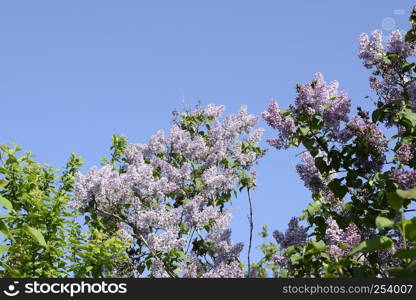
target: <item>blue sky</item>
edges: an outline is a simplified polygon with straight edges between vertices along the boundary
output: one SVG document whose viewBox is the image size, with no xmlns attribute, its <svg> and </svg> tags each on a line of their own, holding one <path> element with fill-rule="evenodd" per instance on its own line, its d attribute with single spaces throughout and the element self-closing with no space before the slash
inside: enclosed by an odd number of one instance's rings
<svg viewBox="0 0 416 300">
<path fill-rule="evenodd" d="M 407 20 L 413 1 L 327 1 L 321 0 L 195 1 L 136 1 L 76 0 L 68 1 L 0 1 L 0 143 L 17 142 L 34 153 L 41 162 L 63 167 L 71 150 L 83 156 L 87 167 L 99 164 L 101 156 L 107 154 L 111 136 L 116 133 L 126 134 L 131 142 L 143 143 L 160 128 L 168 129 L 172 109 L 181 109 L 183 98 L 187 104 L 204 103 L 226 104 L 227 112 L 236 112 L 241 104 L 247 104 L 251 113 L 258 114 L 265 110 L 270 99 L 275 97 L 284 108 L 294 101 L 296 83 L 309 81 L 315 72 L 322 72 L 327 81 L 339 80 L 341 90 L 348 90 L 354 105 L 365 105 L 364 96 L 368 95 L 368 71 L 362 67 L 357 57 L 357 40 L 360 33 L 380 28 L 386 33 L 393 28 L 408 29 Z M 260 231 L 263 224 L 268 224 L 271 229 L 284 229 L 291 216 L 299 215 L 308 202 L 310 195 L 298 178 L 294 169 L 297 150 L 279 151 L 272 149 L 257 167 L 258 187 L 254 194 L 255 232 Z M 234 241 L 248 241 L 247 198 L 243 195 L 234 201 L 233 216 Z M 260 126 L 266 128 L 266 138 L 275 134 L 261 121 Z"/>
</svg>

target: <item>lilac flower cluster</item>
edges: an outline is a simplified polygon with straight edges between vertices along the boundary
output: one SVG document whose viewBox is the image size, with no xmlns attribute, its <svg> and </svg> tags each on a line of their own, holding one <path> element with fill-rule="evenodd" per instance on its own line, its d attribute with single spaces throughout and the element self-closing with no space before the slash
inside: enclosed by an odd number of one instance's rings
<svg viewBox="0 0 416 300">
<path fill-rule="evenodd" d="M 402 76 L 402 65 L 401 61 L 405 61 L 409 57 L 416 55 L 416 47 L 411 43 L 406 41 L 399 30 L 396 30 L 391 33 L 386 46 L 383 45 L 383 39 L 381 31 L 374 31 L 371 37 L 365 34 L 361 34 L 359 41 L 359 48 L 358 55 L 363 61 L 363 65 L 369 69 L 374 68 L 373 76 L 370 76 L 370 85 L 377 93 L 381 97 L 386 104 L 396 100 L 403 100 L 403 91 L 405 86 L 413 102 L 415 101 L 412 95 L 413 84 L 408 85 L 409 75 Z M 397 55 L 399 59 L 391 61 L 388 58 L 388 52 Z M 388 125 L 392 125 L 393 119 L 387 114 Z"/>
<path fill-rule="evenodd" d="M 344 130 L 350 132 L 350 137 L 355 136 L 364 140 L 372 147 L 376 150 L 377 153 L 383 153 L 387 151 L 387 140 L 384 135 L 382 131 L 376 124 L 369 120 L 363 120 L 360 116 L 356 115 L 351 122 L 347 124 L 347 128 Z M 345 132 L 344 133 L 345 135 L 349 135 Z"/>
<path fill-rule="evenodd" d="M 238 243 L 232 246 L 231 237 L 231 230 L 227 229 L 229 230 L 219 231 L 219 230 L 212 232 L 207 235 L 206 241 L 214 244 L 214 251 L 216 252 L 216 256 L 213 259 L 213 265 L 212 269 L 201 276 L 207 278 L 240 278 L 244 277 L 244 275 L 240 267 L 239 268 L 238 258 L 243 248 L 243 243 Z"/>
<path fill-rule="evenodd" d="M 363 60 L 364 67 L 371 68 L 378 65 L 386 63 L 382 60 L 386 57 L 387 52 L 396 54 L 400 56 L 405 57 L 412 56 L 416 54 L 416 50 L 413 44 L 404 40 L 400 31 L 401 30 L 396 30 L 392 31 L 390 35 L 388 40 L 387 47 L 384 47 L 382 40 L 383 40 L 382 32 L 379 30 L 374 30 L 371 37 L 364 33 L 360 35 L 359 42 L 359 49 L 358 54 L 359 58 Z"/>
<path fill-rule="evenodd" d="M 294 134 L 296 130 L 295 124 L 293 119 L 289 118 L 285 118 L 281 113 L 278 103 L 275 101 L 271 101 L 267 110 L 267 111 L 262 112 L 262 117 L 270 126 L 278 131 L 279 135 L 277 138 L 267 139 L 267 142 L 272 146 L 276 147 L 277 149 L 288 148 L 290 145 L 290 139 Z"/>
<path fill-rule="evenodd" d="M 301 179 L 304 183 L 307 188 L 311 190 L 314 194 L 320 192 L 324 188 L 324 184 L 320 173 L 318 169 L 316 168 L 314 159 L 309 152 L 303 152 L 301 155 L 302 164 L 296 165 L 296 169 Z"/>
<path fill-rule="evenodd" d="M 416 170 L 407 170 L 391 169 L 389 173 L 390 178 L 394 181 L 399 185 L 401 189 L 410 189 L 416 187 Z"/>
<path fill-rule="evenodd" d="M 351 224 L 344 230 L 340 229 L 336 221 L 331 217 L 326 220 L 327 228 L 325 237 L 327 245 L 329 246 L 328 254 L 335 259 L 337 259 L 344 255 L 348 254 L 352 248 L 356 247 L 361 241 L 361 236 L 357 227 L 355 224 Z M 344 247 L 340 247 L 342 244 Z"/>
<path fill-rule="evenodd" d="M 209 263 L 205 264 L 197 257 L 195 253 L 191 252 L 188 257 L 188 261 L 183 265 L 176 269 L 175 273 L 178 277 L 189 278 L 201 277 L 202 278 L 243 278 L 244 274 L 239 264 L 238 258 L 243 248 L 243 243 L 238 243 L 233 245 L 231 241 L 231 230 L 227 229 L 224 230 L 224 226 L 229 226 L 229 222 L 222 224 L 220 224 L 218 228 L 207 235 L 205 242 L 214 244 L 213 248 L 215 255 Z M 156 258 L 150 270 L 153 277 L 160 278 L 165 278 L 169 276 L 162 261 Z"/>
<path fill-rule="evenodd" d="M 296 116 L 308 116 L 319 115 L 323 118 L 325 126 L 330 132 L 332 136 L 336 136 L 340 128 L 341 122 L 348 122 L 348 114 L 350 111 L 351 100 L 346 92 L 338 92 L 338 82 L 334 81 L 328 84 L 324 80 L 322 73 L 316 73 L 312 82 L 306 83 L 297 87 L 297 96 L 295 102 L 295 106 L 291 109 Z M 284 117 L 276 101 L 272 101 L 269 106 L 267 111 L 263 112 L 262 116 L 270 126 L 278 131 L 279 137 L 267 140 L 269 144 L 279 149 L 286 148 L 290 145 L 290 139 L 295 136 L 296 128 L 294 120 L 289 117 Z"/>
<path fill-rule="evenodd" d="M 244 274 L 239 264 L 238 258 L 243 248 L 243 243 L 238 243 L 232 246 L 231 237 L 231 230 L 227 229 L 225 230 L 216 230 L 208 234 L 205 240 L 205 242 L 214 244 L 213 250 L 214 250 L 216 254 L 208 264 L 203 264 L 201 260 L 194 253 L 190 253 L 187 263 L 175 270 L 175 274 L 179 277 L 188 278 L 193 278 L 197 277 L 206 278 L 243 278 Z M 151 274 L 155 277 L 169 277 L 161 261 L 156 260 L 151 269 Z M 219 225 L 221 229 L 229 225 L 229 222 Z"/>
<path fill-rule="evenodd" d="M 206 278 L 242 278 L 244 277 L 244 273 L 243 273 L 239 264 L 237 260 L 232 260 L 230 263 L 226 264 L 222 264 L 216 267 L 216 271 L 211 273 L 206 273 L 201 277 Z"/>
<path fill-rule="evenodd" d="M 372 32 L 371 37 L 364 33 L 361 34 L 359 38 L 359 49 L 358 54 L 359 58 L 363 60 L 363 63 L 366 68 L 371 68 L 379 63 L 385 55 L 384 47 L 382 43 L 382 31 L 376 30 Z"/>
<path fill-rule="evenodd" d="M 276 253 L 272 255 L 272 259 L 274 263 L 276 263 L 280 268 L 284 268 L 284 269 L 289 267 L 290 265 L 290 261 L 288 257 L 287 256 L 280 253 Z"/>
<path fill-rule="evenodd" d="M 121 175 L 112 169 L 111 165 L 107 165 L 99 169 L 92 167 L 85 176 L 77 173 L 75 189 L 76 199 L 70 203 L 71 207 L 78 210 L 82 210 L 87 205 L 96 205 L 100 202 L 109 207 L 114 206 L 119 202 L 119 199 L 131 199 L 133 194 L 129 188 L 124 185 L 126 178 L 125 174 Z"/>
<path fill-rule="evenodd" d="M 219 227 L 226 228 L 231 220 L 231 217 L 229 213 L 218 211 L 214 206 L 208 206 L 208 202 L 207 199 L 200 196 L 197 196 L 184 206 L 184 213 L 185 219 L 188 224 L 194 228 L 198 230 L 203 229 L 205 225 L 210 224 L 215 224 Z"/>
<path fill-rule="evenodd" d="M 391 53 L 394 53 L 400 56 L 405 57 L 412 56 L 416 55 L 416 50 L 413 44 L 409 42 L 405 41 L 400 30 L 393 30 L 391 34 L 388 41 L 387 46 L 387 51 Z"/>
<path fill-rule="evenodd" d="M 291 108 L 295 117 L 309 117 L 317 115 L 322 117 L 325 127 L 333 137 L 337 136 L 342 122 L 348 122 L 348 115 L 350 111 L 351 100 L 346 92 L 338 92 L 338 82 L 334 81 L 330 83 L 325 83 L 322 73 L 315 73 L 313 81 L 297 86 L 297 96 L 295 102 L 295 106 Z M 297 128 L 294 119 L 288 116 L 284 116 L 276 101 L 271 101 L 267 110 L 262 113 L 262 117 L 270 126 L 278 131 L 278 137 L 266 140 L 268 143 L 278 149 L 288 148 L 292 137 L 295 137 Z"/>
<path fill-rule="evenodd" d="M 298 246 L 302 246 L 305 244 L 307 237 L 307 229 L 299 224 L 299 219 L 296 217 L 292 217 L 288 224 L 288 228 L 285 233 L 283 233 L 277 230 L 273 233 L 273 235 L 277 242 L 282 248 L 286 248 L 294 245 Z"/>
<path fill-rule="evenodd" d="M 413 81 L 408 85 L 407 90 L 409 97 L 412 102 L 412 107 L 413 112 L 416 112 L 416 82 L 414 81 Z"/>
<path fill-rule="evenodd" d="M 402 144 L 396 151 L 396 157 L 401 163 L 406 164 L 410 162 L 414 157 L 414 154 L 411 148 L 408 144 Z"/>
<path fill-rule="evenodd" d="M 150 252 L 165 253 L 171 251 L 185 251 L 192 238 L 189 232 L 197 231 L 201 234 L 206 231 L 205 238 L 214 245 L 214 254 L 213 261 L 202 266 L 193 251 L 188 252 L 189 263 L 174 271 L 183 276 L 226 277 L 242 277 L 242 272 L 237 260 L 238 255 L 242 248 L 242 243 L 232 246 L 230 237 L 231 233 L 227 228 L 230 222 L 231 216 L 225 209 L 220 209 L 210 203 L 219 193 L 232 190 L 240 176 L 237 168 L 249 170 L 261 155 L 254 150 L 243 148 L 243 143 L 258 144 L 263 132 L 261 129 L 253 130 L 258 118 L 247 113 L 247 108 L 243 106 L 237 114 L 227 116 L 222 123 L 219 119 L 225 107 L 209 105 L 204 109 L 199 108 L 183 115 L 187 117 L 201 118 L 211 125 L 210 129 L 196 134 L 175 123 L 170 130 L 170 134 L 167 138 L 161 130 L 151 137 L 148 144 L 129 144 L 125 151 L 125 162 L 122 166 L 122 172 L 116 171 L 110 164 L 98 169 L 93 167 L 86 175 L 78 174 L 75 187 L 76 199 L 71 203 L 72 207 L 81 211 L 89 207 L 94 209 L 98 214 L 115 220 L 126 239 L 133 240 L 131 235 L 135 234 L 137 239 L 143 239 Z M 150 272 L 154 277 L 162 277 L 169 275 L 160 259 L 156 257 Z M 175 205 L 181 200 L 183 205 Z M 129 209 L 119 210 L 121 206 Z M 232 161 L 226 165 L 223 161 Z M 119 217 L 125 221 L 120 223 Z M 213 268 L 206 268 L 212 264 Z"/>
<path fill-rule="evenodd" d="M 320 194 L 327 200 L 331 202 L 335 202 L 335 197 L 326 184 L 334 178 L 330 177 L 324 179 L 315 165 L 315 161 L 312 155 L 308 152 L 303 152 L 301 155 L 301 159 L 302 163 L 296 165 L 296 170 L 304 184 L 312 193 L 316 194 Z M 319 153 L 318 156 L 324 156 L 324 153 Z"/>
<path fill-rule="evenodd" d="M 322 73 L 315 73 L 313 81 L 298 86 L 297 95 L 295 102 L 294 113 L 299 116 L 312 116 L 318 114 L 322 116 L 327 128 L 331 130 L 333 133 L 337 133 L 339 130 L 341 122 L 348 122 L 348 113 L 350 112 L 351 100 L 346 92 L 338 92 L 339 83 L 336 81 L 329 83 L 325 83 Z"/>
<path fill-rule="evenodd" d="M 359 167 L 367 171 L 367 172 L 380 171 L 385 163 L 385 152 L 388 150 L 387 145 L 387 141 L 381 129 L 376 124 L 369 120 L 365 120 L 357 115 L 353 117 L 351 122 L 347 124 L 346 128 L 340 131 L 338 135 L 338 140 L 343 143 L 345 143 L 353 137 L 357 137 L 359 141 L 364 142 L 369 153 L 359 157 L 357 156 Z"/>
</svg>

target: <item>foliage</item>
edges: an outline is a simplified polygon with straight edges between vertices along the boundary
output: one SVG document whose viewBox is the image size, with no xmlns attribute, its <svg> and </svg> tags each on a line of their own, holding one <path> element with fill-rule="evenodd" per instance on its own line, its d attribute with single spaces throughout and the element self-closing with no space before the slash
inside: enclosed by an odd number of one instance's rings
<svg viewBox="0 0 416 300">
<path fill-rule="evenodd" d="M 297 86 L 297 96 L 294 105 L 282 111 L 276 102 L 272 102 L 263 116 L 270 126 L 278 131 L 278 137 L 267 141 L 278 149 L 303 146 L 302 163 L 297 166 L 297 170 L 306 187 L 311 190 L 313 199 L 301 217 L 308 225 L 309 238 L 290 245 L 282 245 L 280 236 L 275 236 L 280 248 L 269 242 L 261 246 L 265 257 L 255 267 L 260 277 L 267 276 L 267 263 L 275 276 L 306 277 L 362 277 L 415 276 L 416 218 L 406 217 L 411 210 L 411 206 L 416 200 L 416 151 L 416 86 L 415 79 L 416 7 L 410 19 L 411 28 L 404 38 L 399 31 L 392 32 L 387 45 L 383 45 L 381 31 L 374 31 L 371 37 L 362 33 L 359 43 L 359 55 L 365 67 L 372 70 L 370 85 L 377 95 L 372 112 L 365 112 L 359 106 L 355 116 L 350 120 L 349 115 L 351 102 L 346 92 L 338 92 L 338 82 L 326 83 L 320 73 L 316 74 L 312 82 Z M 299 228 L 288 229 L 293 232 Z"/>
<path fill-rule="evenodd" d="M 2 276 L 11 277 L 65 277 L 70 275 L 67 267 L 68 263 L 65 253 L 68 248 L 67 240 L 72 226 L 71 218 L 74 217 L 67 208 L 67 203 L 69 198 L 68 187 L 71 183 L 75 168 L 80 164 L 79 159 L 73 155 L 68 168 L 64 175 L 58 178 L 55 170 L 48 166 L 42 166 L 35 162 L 30 152 L 24 155 L 18 156 L 20 148 L 16 146 L 0 145 L 0 197 L 4 212 L 0 222 L 3 235 L 1 263 L 2 269 Z"/>
<path fill-rule="evenodd" d="M 22 149 L 16 146 L 0 145 L 0 203 L 3 207 L 0 219 L 0 226 L 2 237 L 0 264 L 2 277 L 44 277 L 48 278 L 67 277 L 96 277 L 109 276 L 113 269 L 114 263 L 121 259 L 113 260 L 114 254 L 121 258 L 123 253 L 119 248 L 124 244 L 124 256 L 127 247 L 120 238 L 114 237 L 107 239 L 96 229 L 91 228 L 86 232 L 82 232 L 79 218 L 68 205 L 69 200 L 73 197 L 73 185 L 76 181 L 74 176 L 82 164 L 82 160 L 72 153 L 64 171 L 59 176 L 58 171 L 49 166 L 43 166 L 36 162 L 30 152 L 23 155 L 19 155 Z"/>
</svg>

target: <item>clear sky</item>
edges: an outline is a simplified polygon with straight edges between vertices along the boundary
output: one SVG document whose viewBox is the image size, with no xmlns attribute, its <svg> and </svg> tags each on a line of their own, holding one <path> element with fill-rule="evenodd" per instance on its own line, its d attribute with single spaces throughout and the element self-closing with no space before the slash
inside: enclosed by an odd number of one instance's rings
<svg viewBox="0 0 416 300">
<path fill-rule="evenodd" d="M 309 81 L 315 72 L 322 71 L 327 81 L 339 80 L 341 90 L 348 90 L 355 106 L 365 103 L 364 96 L 368 95 L 368 72 L 357 58 L 357 42 L 359 34 L 379 28 L 387 33 L 392 29 L 408 29 L 407 19 L 414 1 L 339 1 L 309 0 L 169 1 L 97 0 L 45 1 L 6 0 L 0 2 L 0 143 L 17 142 L 34 153 L 41 162 L 63 167 L 71 151 L 83 156 L 87 167 L 100 164 L 100 157 L 107 154 L 111 136 L 116 133 L 126 134 L 131 142 L 144 143 L 159 129 L 169 129 L 171 110 L 181 108 L 183 99 L 188 104 L 195 104 L 199 99 L 204 103 L 226 104 L 227 112 L 236 112 L 241 104 L 247 104 L 250 112 L 256 114 L 265 110 L 271 98 L 276 98 L 284 108 L 294 101 L 296 83 Z M 281 151 L 271 149 L 257 167 L 258 187 L 254 194 L 255 232 L 260 231 L 263 224 L 268 224 L 271 229 L 284 229 L 291 216 L 299 215 L 309 201 L 310 193 L 303 186 L 294 169 L 297 150 Z M 234 200 L 234 241 L 248 241 L 247 200 L 245 195 Z M 266 128 L 266 138 L 275 134 L 261 121 L 260 126 Z"/>
</svg>

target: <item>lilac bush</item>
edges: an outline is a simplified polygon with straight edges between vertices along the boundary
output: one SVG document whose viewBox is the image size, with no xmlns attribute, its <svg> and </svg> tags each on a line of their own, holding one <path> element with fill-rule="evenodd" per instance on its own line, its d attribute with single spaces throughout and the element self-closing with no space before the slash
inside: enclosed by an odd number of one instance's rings
<svg viewBox="0 0 416 300">
<path fill-rule="evenodd" d="M 75 190 L 76 198 L 71 206 L 91 215 L 90 222 L 104 223 L 107 228 L 122 233 L 131 244 L 129 252 L 135 266 L 134 277 L 149 273 L 152 277 L 244 277 L 239 257 L 243 244 L 232 244 L 229 227 L 231 216 L 226 207 L 233 193 L 237 194 L 236 188 L 249 188 L 254 186 L 254 177 L 250 170 L 264 152 L 258 146 L 263 130 L 254 128 L 259 118 L 247 113 L 247 108 L 243 106 L 237 114 L 226 116 L 222 121 L 220 118 L 224 110 L 224 106 L 209 105 L 205 108 L 200 108 L 180 114 L 176 113 L 176 117 L 167 137 L 162 130 L 152 137 L 147 144 L 136 144 L 120 143 L 119 155 L 114 154 L 112 160 L 100 168 L 91 168 L 87 174 L 78 174 Z"/>
<path fill-rule="evenodd" d="M 320 73 L 315 74 L 311 82 L 300 84 L 296 87 L 297 95 L 293 104 L 286 110 L 280 108 L 277 102 L 273 101 L 262 115 L 264 119 L 277 133 L 277 137 L 267 140 L 270 145 L 278 149 L 283 149 L 292 146 L 305 148 L 296 169 L 305 186 L 312 192 L 312 201 L 305 210 L 301 218 L 307 225 L 301 242 L 290 242 L 291 238 L 277 230 L 274 234 L 277 244 L 267 242 L 261 246 L 264 256 L 254 267 L 257 277 L 268 276 L 267 268 L 276 276 L 305 277 L 361 277 L 416 276 L 416 219 L 407 214 L 413 211 L 411 205 L 416 199 L 416 109 L 415 57 L 416 53 L 416 7 L 410 18 L 411 28 L 404 37 L 400 31 L 393 31 L 385 44 L 381 31 L 374 31 L 370 36 L 363 34 L 359 37 L 358 56 L 363 62 L 364 67 L 371 70 L 370 87 L 376 94 L 373 111 L 368 112 L 358 107 L 357 113 L 350 118 L 351 100 L 346 92 L 338 91 L 338 82 L 326 83 Z M 288 231 L 300 225 L 292 220 Z"/>
</svg>

